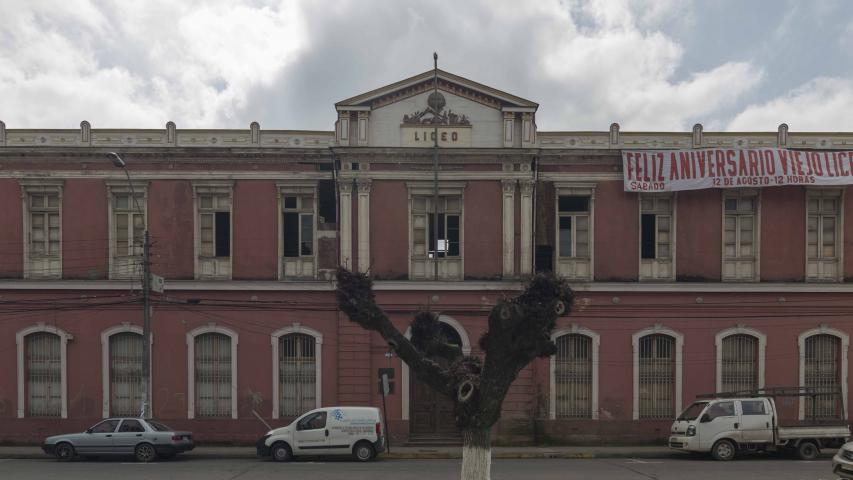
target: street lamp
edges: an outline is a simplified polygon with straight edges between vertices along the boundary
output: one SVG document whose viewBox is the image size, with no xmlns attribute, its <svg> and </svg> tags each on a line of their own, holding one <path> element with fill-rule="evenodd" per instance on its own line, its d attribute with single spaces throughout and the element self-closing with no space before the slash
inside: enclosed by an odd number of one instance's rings
<svg viewBox="0 0 853 480">
<path fill-rule="evenodd" d="M 150 260 L 150 241 L 145 214 L 140 207 L 134 191 L 133 184 L 126 163 L 118 153 L 110 152 L 105 155 L 110 159 L 114 166 L 123 170 L 127 177 L 128 183 L 135 208 L 145 221 L 145 226 L 143 242 L 143 277 L 142 281 L 143 301 L 143 350 L 142 369 L 143 391 L 140 417 L 145 418 L 149 398 L 150 386 L 150 363 L 151 359 L 150 344 L 150 293 L 151 283 Z"/>
</svg>

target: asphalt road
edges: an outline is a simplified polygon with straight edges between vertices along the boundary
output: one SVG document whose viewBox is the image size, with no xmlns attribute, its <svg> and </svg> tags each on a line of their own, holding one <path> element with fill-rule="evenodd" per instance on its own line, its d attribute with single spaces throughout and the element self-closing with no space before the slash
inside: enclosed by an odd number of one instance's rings
<svg viewBox="0 0 853 480">
<path fill-rule="evenodd" d="M 180 458 L 148 464 L 133 463 L 130 459 L 109 459 L 60 463 L 52 459 L 34 460 L 0 460 L 0 478 L 20 480 L 29 479 L 97 480 L 117 478 L 123 480 L 151 479 L 248 480 L 256 479 L 345 480 L 408 480 L 412 479 L 459 480 L 460 460 L 380 460 L 365 464 L 348 461 L 300 461 L 284 464 L 258 460 L 216 460 Z M 493 462 L 492 479 L 554 480 L 593 479 L 622 480 L 672 479 L 709 480 L 761 479 L 822 480 L 836 479 L 831 473 L 831 461 L 826 459 L 810 462 L 785 459 L 759 458 L 740 459 L 730 462 L 717 462 L 698 459 L 687 458 L 654 460 L 610 459 L 573 460 L 555 459 L 519 460 L 497 460 Z"/>
</svg>

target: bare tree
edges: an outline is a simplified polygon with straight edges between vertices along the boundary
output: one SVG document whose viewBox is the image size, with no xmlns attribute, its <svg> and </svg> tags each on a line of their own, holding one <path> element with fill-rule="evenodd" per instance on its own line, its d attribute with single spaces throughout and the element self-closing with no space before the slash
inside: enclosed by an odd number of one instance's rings
<svg viewBox="0 0 853 480">
<path fill-rule="evenodd" d="M 558 316 L 567 315 L 573 300 L 573 292 L 566 283 L 550 275 L 538 274 L 531 279 L 523 293 L 516 297 L 500 299 L 492 309 L 488 318 L 488 330 L 478 341 L 485 358 L 464 355 L 459 347 L 449 343 L 443 333 L 436 312 L 422 311 L 416 314 L 411 324 L 411 341 L 395 328 L 389 318 L 376 303 L 371 281 L 367 276 L 340 268 L 337 273 L 337 295 L 339 307 L 354 322 L 366 329 L 378 332 L 395 352 L 425 384 L 454 401 L 455 422 L 463 437 L 463 458 L 461 479 L 466 480 L 490 479 L 491 450 L 491 429 L 500 417 L 502 403 L 510 386 L 521 370 L 537 357 L 547 357 L 556 353 L 556 347 L 551 337 Z"/>
</svg>

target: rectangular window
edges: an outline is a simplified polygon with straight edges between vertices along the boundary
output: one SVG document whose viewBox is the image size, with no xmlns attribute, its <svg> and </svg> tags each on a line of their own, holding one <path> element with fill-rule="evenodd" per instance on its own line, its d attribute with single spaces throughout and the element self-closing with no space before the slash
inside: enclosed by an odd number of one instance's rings
<svg viewBox="0 0 853 480">
<path fill-rule="evenodd" d="M 111 186 L 110 217 L 111 221 L 110 244 L 110 277 L 115 279 L 134 278 L 141 278 L 144 235 L 146 227 L 146 203 L 145 186 L 135 186 L 134 195 L 127 188 L 126 184 L 119 186 Z"/>
<path fill-rule="evenodd" d="M 232 191 L 231 186 L 226 186 L 203 184 L 197 184 L 195 188 L 197 217 L 196 222 L 197 254 L 196 279 L 230 279 L 231 275 L 232 237 Z"/>
<path fill-rule="evenodd" d="M 286 184 L 282 187 L 281 206 L 281 232 L 282 274 L 284 279 L 313 279 L 316 271 L 315 260 L 316 256 L 315 233 L 316 212 L 318 199 L 315 185 L 300 187 Z"/>
<path fill-rule="evenodd" d="M 839 248 L 841 237 L 840 221 L 842 208 L 842 201 L 841 190 L 827 189 L 817 189 L 807 192 L 807 265 L 806 274 L 808 280 L 828 280 L 835 281 L 839 280 L 841 274 Z"/>
<path fill-rule="evenodd" d="M 556 233 L 554 254 L 556 272 L 559 276 L 576 281 L 592 281 L 593 233 L 593 204 L 594 184 L 556 183 L 555 188 Z"/>
<path fill-rule="evenodd" d="M 25 185 L 25 197 L 27 212 L 24 219 L 25 223 L 26 247 L 27 255 L 25 273 L 25 278 L 61 278 L 61 186 L 47 186 Z"/>
<path fill-rule="evenodd" d="M 723 230 L 723 280 L 757 280 L 758 247 L 758 231 L 757 224 L 758 198 L 756 194 L 748 191 L 723 194 L 724 207 Z"/>
<path fill-rule="evenodd" d="M 674 198 L 670 195 L 648 195 L 642 194 L 640 198 L 640 255 L 641 259 L 640 280 L 671 280 L 674 276 L 673 248 L 674 242 Z"/>
<path fill-rule="evenodd" d="M 412 207 L 411 232 L 412 278 L 434 278 L 437 267 L 439 278 L 450 279 L 461 279 L 462 243 L 462 197 L 458 195 L 440 195 L 436 204 L 433 196 L 413 196 L 411 202 Z"/>
</svg>

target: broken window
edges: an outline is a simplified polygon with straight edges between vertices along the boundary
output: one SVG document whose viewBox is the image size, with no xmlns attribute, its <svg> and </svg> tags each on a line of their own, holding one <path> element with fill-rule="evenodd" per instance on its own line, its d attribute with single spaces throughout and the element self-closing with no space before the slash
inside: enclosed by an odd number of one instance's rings
<svg viewBox="0 0 853 480">
<path fill-rule="evenodd" d="M 674 202 L 673 198 L 670 194 L 658 195 L 649 195 L 645 194 L 640 196 L 640 278 L 664 280 L 673 278 L 674 212 L 673 208 Z"/>
</svg>

